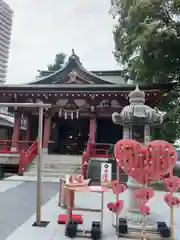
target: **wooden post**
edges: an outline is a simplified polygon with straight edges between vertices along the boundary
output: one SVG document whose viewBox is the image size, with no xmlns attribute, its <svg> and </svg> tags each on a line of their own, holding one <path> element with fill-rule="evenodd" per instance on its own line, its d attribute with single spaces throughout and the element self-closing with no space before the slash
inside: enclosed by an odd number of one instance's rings
<svg viewBox="0 0 180 240">
<path fill-rule="evenodd" d="M 174 240 L 174 208 L 175 207 L 171 206 L 170 211 L 170 230 L 171 238 L 169 239 Z"/>
</svg>

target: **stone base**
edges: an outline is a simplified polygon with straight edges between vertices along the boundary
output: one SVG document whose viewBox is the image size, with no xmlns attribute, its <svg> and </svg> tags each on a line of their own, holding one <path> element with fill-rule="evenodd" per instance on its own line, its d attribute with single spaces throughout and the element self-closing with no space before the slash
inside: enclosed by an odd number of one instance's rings
<svg viewBox="0 0 180 240">
<path fill-rule="evenodd" d="M 43 148 L 42 151 L 44 153 L 48 153 L 48 148 Z"/>
<path fill-rule="evenodd" d="M 142 228 L 142 224 L 144 225 L 146 229 L 151 230 L 156 230 L 157 228 L 157 224 L 158 216 L 154 213 L 152 213 L 144 218 L 140 212 L 136 210 L 132 211 L 134 210 L 128 211 L 128 210 L 124 212 L 120 217 L 126 218 L 128 223 L 128 226 L 131 228 L 140 229 Z M 143 222 L 144 220 L 144 224 Z"/>
</svg>

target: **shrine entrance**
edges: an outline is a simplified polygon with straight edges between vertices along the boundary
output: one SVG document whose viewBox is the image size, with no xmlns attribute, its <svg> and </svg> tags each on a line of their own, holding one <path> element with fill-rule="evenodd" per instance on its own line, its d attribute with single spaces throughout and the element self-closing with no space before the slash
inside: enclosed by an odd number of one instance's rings
<svg viewBox="0 0 180 240">
<path fill-rule="evenodd" d="M 89 123 L 90 119 L 87 117 L 76 119 L 67 119 L 55 117 L 52 123 L 51 136 L 51 140 L 49 146 L 49 153 L 54 154 L 71 154 L 78 155 L 82 154 L 85 148 L 89 138 Z M 96 143 L 104 143 L 115 144 L 122 136 L 122 127 L 113 123 L 111 118 L 97 118 L 96 123 Z"/>
<path fill-rule="evenodd" d="M 122 127 L 118 125 L 114 124 L 111 117 L 107 118 L 98 118 L 96 122 L 97 126 L 96 133 L 96 142 L 99 143 L 107 143 L 114 144 L 122 138 Z"/>
<path fill-rule="evenodd" d="M 89 136 L 89 118 L 73 119 L 67 119 L 59 118 L 54 121 L 54 126 L 52 126 L 52 137 L 53 147 L 51 150 L 52 153 L 61 154 L 72 154 L 77 155 L 82 154 L 86 146 Z"/>
</svg>

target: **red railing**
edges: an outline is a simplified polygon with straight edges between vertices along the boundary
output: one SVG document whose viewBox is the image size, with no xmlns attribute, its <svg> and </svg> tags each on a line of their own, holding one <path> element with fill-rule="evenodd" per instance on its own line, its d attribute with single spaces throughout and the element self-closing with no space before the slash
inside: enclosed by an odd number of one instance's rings
<svg viewBox="0 0 180 240">
<path fill-rule="evenodd" d="M 21 150 L 25 150 L 26 151 L 33 142 L 31 141 L 20 141 L 4 140 L 0 140 L 0 153 L 3 154 L 19 154 Z"/>
<path fill-rule="evenodd" d="M 110 146 L 110 144 L 102 143 L 98 143 L 94 144 L 90 144 L 90 157 L 97 158 L 109 158 L 110 156 L 109 150 Z"/>
<path fill-rule="evenodd" d="M 110 158 L 110 153 L 109 151 L 111 144 L 101 143 L 94 143 L 96 144 L 91 143 L 87 143 L 86 149 L 83 154 L 82 157 L 82 174 L 86 179 L 87 167 L 89 158 Z"/>
<path fill-rule="evenodd" d="M 23 150 L 21 150 L 20 154 L 19 169 L 19 173 L 22 174 L 26 168 L 34 159 L 37 155 L 38 151 L 38 142 L 36 141 L 34 141 L 31 146 L 27 149 L 27 150 L 26 152 L 23 148 Z"/>
</svg>

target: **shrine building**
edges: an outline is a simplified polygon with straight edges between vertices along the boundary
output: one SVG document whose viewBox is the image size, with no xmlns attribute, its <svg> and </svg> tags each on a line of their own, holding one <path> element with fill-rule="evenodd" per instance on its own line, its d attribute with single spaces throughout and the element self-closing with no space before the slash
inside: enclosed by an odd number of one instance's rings
<svg viewBox="0 0 180 240">
<path fill-rule="evenodd" d="M 135 84 L 126 84 L 124 72 L 120 70 L 106 71 L 89 71 L 84 68 L 78 56 L 73 52 L 63 68 L 55 72 L 41 71 L 41 77 L 38 77 L 35 81 L 28 84 L 8 85 L 9 84 L 0 85 L 0 102 L 6 102 L 33 103 L 40 102 L 52 104 L 52 107 L 44 112 L 43 150 L 53 154 L 82 154 L 86 146 L 87 142 L 96 143 L 116 143 L 122 136 L 122 128 L 112 122 L 112 113 L 121 111 L 124 106 L 128 105 L 128 94 L 135 89 Z M 28 147 L 37 139 L 38 131 L 38 109 L 18 108 L 17 109 L 9 108 L 9 111 L 13 112 L 15 117 L 14 125 L 12 135 L 7 138 L 12 141 L 11 145 L 18 151 L 20 143 L 18 141 L 28 142 Z M 146 104 L 154 108 L 162 98 L 166 96 L 168 91 L 170 91 L 171 86 L 166 84 L 156 85 L 157 84 L 146 85 L 140 84 L 139 88 L 145 92 L 146 98 Z M 26 119 L 27 125 L 25 134 L 22 136 L 20 135 L 21 123 L 21 118 Z"/>
</svg>

